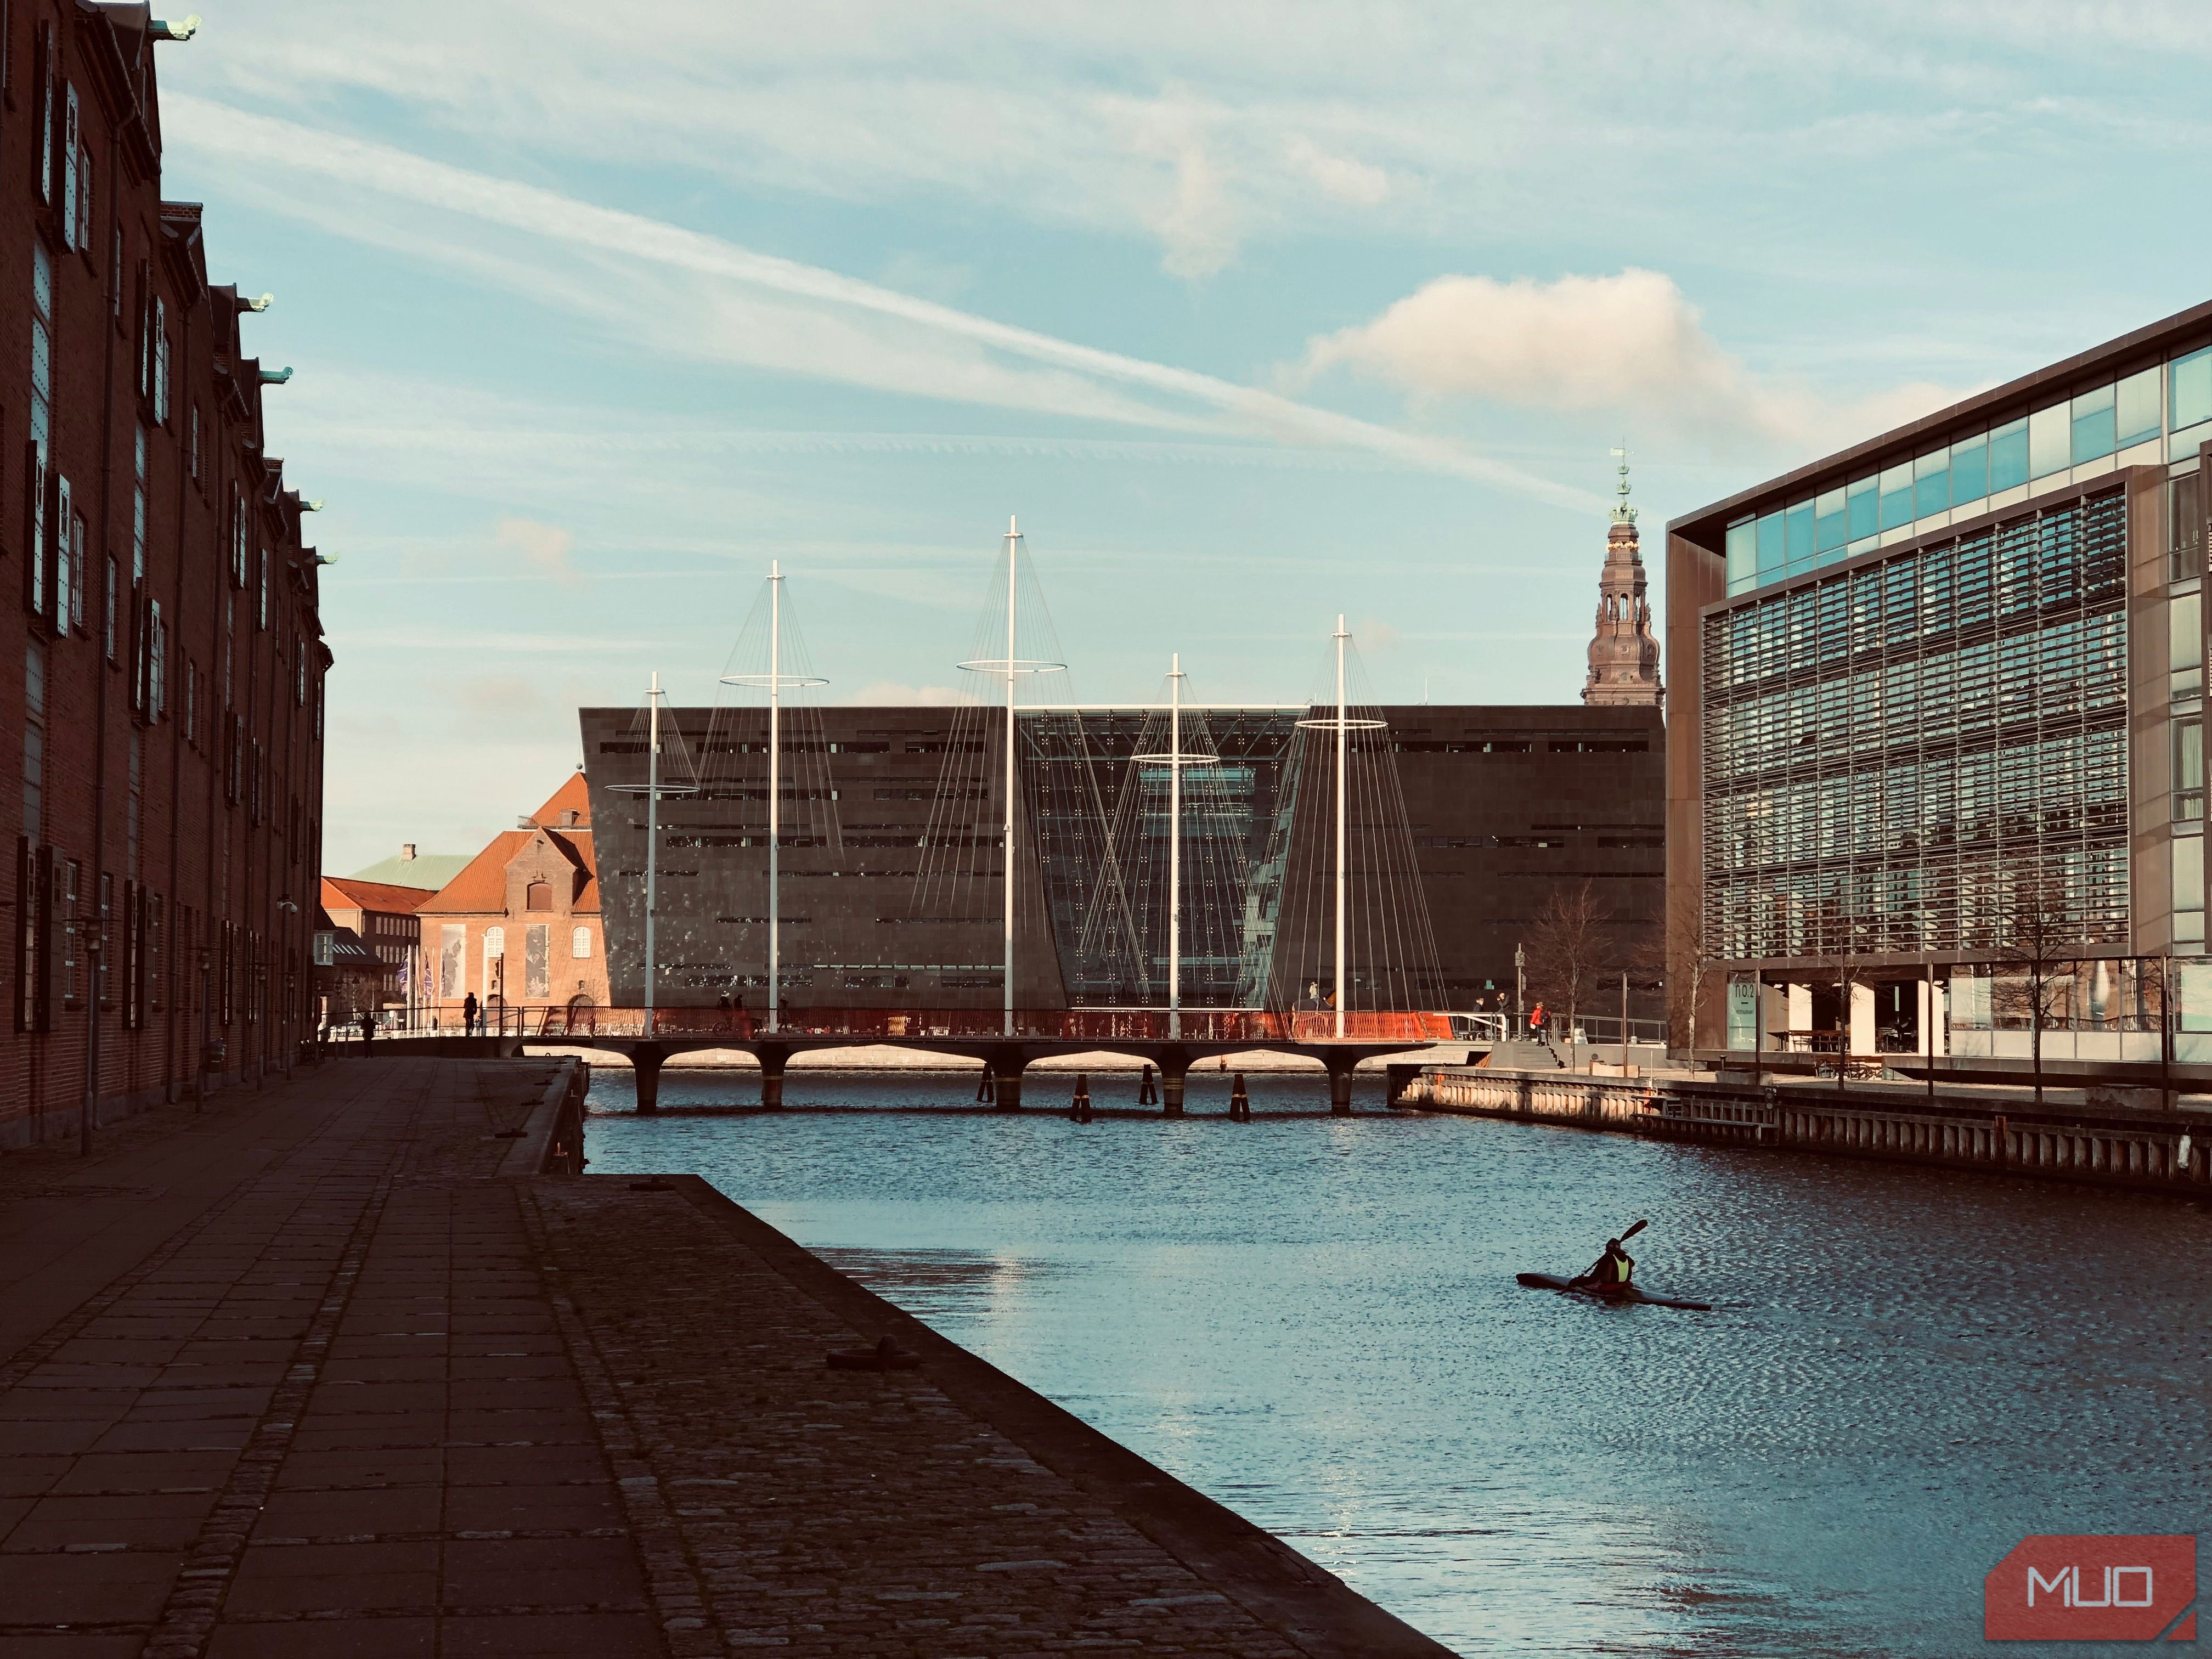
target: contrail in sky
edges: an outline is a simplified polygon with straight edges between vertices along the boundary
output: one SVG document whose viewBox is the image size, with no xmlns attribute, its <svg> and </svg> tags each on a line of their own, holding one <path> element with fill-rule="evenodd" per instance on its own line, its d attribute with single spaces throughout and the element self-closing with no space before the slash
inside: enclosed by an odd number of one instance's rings
<svg viewBox="0 0 2212 1659">
<path fill-rule="evenodd" d="M 208 154 L 268 170 L 300 170 L 537 236 L 807 300 L 884 316 L 1041 363 L 1183 398 L 1218 409 L 1279 441 L 1361 448 L 1424 470 L 1467 478 L 1580 513 L 1602 511 L 1599 497 L 1443 440 L 1396 430 L 1216 377 L 1087 346 L 996 321 L 820 268 L 757 252 L 713 236 L 427 159 L 392 147 L 249 112 L 205 98 L 172 93 L 162 100 L 165 132 Z"/>
</svg>

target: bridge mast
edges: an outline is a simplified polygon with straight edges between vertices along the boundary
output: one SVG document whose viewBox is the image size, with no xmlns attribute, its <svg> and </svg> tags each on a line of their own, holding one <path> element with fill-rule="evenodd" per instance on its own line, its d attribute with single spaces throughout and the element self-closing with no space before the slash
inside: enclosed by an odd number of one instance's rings
<svg viewBox="0 0 2212 1659">
<path fill-rule="evenodd" d="M 772 561 L 769 580 L 771 605 L 770 624 L 768 817 L 769 860 L 768 971 L 767 1003 L 768 1028 L 771 1033 L 780 1030 L 780 787 L 781 623 L 780 612 L 781 579 L 779 561 Z"/>
<path fill-rule="evenodd" d="M 653 672 L 649 690 L 649 722 L 646 885 L 644 1006 L 646 1035 L 652 1035 L 655 1002 L 658 820 L 660 741 L 659 735 L 661 690 L 657 671 Z"/>
<path fill-rule="evenodd" d="M 1348 635 L 1340 613 L 1334 635 L 1336 701 L 1335 738 L 1335 821 L 1334 1036 L 1340 1040 L 1345 1036 L 1347 993 L 1346 930 L 1347 885 L 1347 721 L 1345 650 Z"/>
<path fill-rule="evenodd" d="M 1185 767 L 1216 765 L 1218 757 L 1210 753 L 1185 754 L 1181 743 L 1183 672 L 1177 653 L 1172 656 L 1169 679 L 1170 699 L 1168 705 L 1170 745 L 1164 753 L 1137 753 L 1131 757 L 1137 765 L 1163 765 L 1169 769 L 1170 824 L 1168 917 L 1168 1037 L 1173 1041 L 1181 1038 L 1180 957 L 1182 896 L 1181 883 L 1181 846 L 1183 827 L 1180 774 Z"/>
<path fill-rule="evenodd" d="M 1006 535 L 1008 556 L 1006 665 L 1006 714 L 1002 848 L 1003 981 L 1003 1035 L 1014 1035 L 1015 836 L 1016 738 L 1016 623 L 1018 596 L 1018 561 L 1020 539 L 1017 520 L 1010 514 L 1010 527 Z"/>
<path fill-rule="evenodd" d="M 768 852 L 767 1031 L 781 1031 L 780 902 L 781 793 L 781 697 L 783 689 L 818 687 L 830 684 L 826 678 L 809 674 L 784 675 L 781 671 L 781 605 L 782 578 L 779 561 L 772 561 L 769 579 L 769 672 L 764 675 L 754 673 L 724 674 L 722 684 L 767 690 L 769 696 L 768 749 Z"/>
<path fill-rule="evenodd" d="M 1169 1037 L 1172 1040 L 1181 1037 L 1180 994 L 1181 843 L 1182 830 L 1181 789 L 1182 754 L 1180 739 L 1182 673 L 1178 653 L 1171 656 L 1170 684 L 1170 820 L 1169 992 Z"/>
</svg>

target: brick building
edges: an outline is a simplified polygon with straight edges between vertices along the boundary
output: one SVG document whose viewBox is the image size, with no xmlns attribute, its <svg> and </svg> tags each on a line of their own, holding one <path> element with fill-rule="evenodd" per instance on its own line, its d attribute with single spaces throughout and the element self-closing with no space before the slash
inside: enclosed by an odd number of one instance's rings
<svg viewBox="0 0 2212 1659">
<path fill-rule="evenodd" d="M 351 1012 L 364 1007 L 380 1010 L 408 1005 L 421 931 L 416 912 L 434 896 L 433 890 L 346 878 L 325 877 L 320 882 L 320 902 L 333 928 L 351 931 L 375 963 L 358 988 L 367 999 L 349 1004 Z"/>
<path fill-rule="evenodd" d="M 0 629 L 0 728 L 19 749 L 15 871 L 0 880 L 10 941 L 0 959 L 10 1012 L 0 1072 L 0 1146 L 74 1131 L 88 1098 L 113 1115 L 187 1088 L 204 1053 L 233 1077 L 284 1063 L 304 1032 L 320 835 L 325 648 L 313 551 L 301 545 L 301 504 L 264 442 L 262 368 L 242 349 L 240 313 L 259 307 L 210 281 L 198 206 L 161 200 L 155 52 L 184 34 L 133 7 L 60 0 L 16 0 L 0 9 L 0 559 L 21 599 L 21 626 Z"/>
<path fill-rule="evenodd" d="M 460 1025 L 464 998 L 472 992 L 484 1007 L 499 1002 L 523 1011 L 534 1029 L 546 1008 L 606 1002 L 607 985 L 589 799 L 584 773 L 578 772 L 517 830 L 501 832 L 463 871 L 418 909 L 424 1009 L 443 1026 Z"/>
</svg>

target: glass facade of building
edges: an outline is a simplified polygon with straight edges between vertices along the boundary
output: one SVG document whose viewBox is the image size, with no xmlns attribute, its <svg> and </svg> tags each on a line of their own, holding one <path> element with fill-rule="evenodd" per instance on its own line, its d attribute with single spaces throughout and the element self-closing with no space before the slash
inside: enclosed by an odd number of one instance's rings
<svg viewBox="0 0 2212 1659">
<path fill-rule="evenodd" d="M 2127 501 L 2117 480 L 2112 488 L 1714 612 L 1702 620 L 1703 923 L 1709 954 L 1727 960 L 1983 951 L 2003 944 L 2023 872 L 2033 872 L 2039 899 L 2060 909 L 2071 939 L 2124 953 L 2130 936 L 2126 567 Z M 1988 493 L 1997 477 L 2033 477 L 2036 416 L 1943 451 L 1941 466 L 1902 468 L 1789 511 L 1748 520 L 1760 565 L 1773 538 L 1794 572 L 1852 544 L 1828 514 L 1873 514 L 1875 524 L 1921 506 L 1970 487 Z M 2073 398 L 2063 444 L 2112 452 L 2147 421 L 2157 431 L 2160 384 L 2181 387 L 2184 367 L 2204 362 L 2203 417 L 2212 415 L 2212 351 L 2157 369 L 2106 387 L 2096 410 Z M 1728 530 L 1730 587 L 1735 589 L 1737 527 Z"/>
<path fill-rule="evenodd" d="M 2074 470 L 2108 465 L 2115 456 L 2154 464 L 2194 457 L 2201 442 L 2212 436 L 2212 347 L 2187 352 L 1984 429 L 1956 435 L 1912 457 L 1760 514 L 1744 516 L 1726 527 L 1725 550 L 1728 592 L 1738 595 L 1991 511 L 2009 494 L 2063 482 Z"/>
</svg>

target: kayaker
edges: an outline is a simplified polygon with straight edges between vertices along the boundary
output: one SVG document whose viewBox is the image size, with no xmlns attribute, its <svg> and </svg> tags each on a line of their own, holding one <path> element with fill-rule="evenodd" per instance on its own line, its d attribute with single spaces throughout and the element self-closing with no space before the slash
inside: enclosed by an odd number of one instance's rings
<svg viewBox="0 0 2212 1659">
<path fill-rule="evenodd" d="M 1571 1282 L 1575 1286 L 1593 1288 L 1601 1291 L 1617 1290 L 1632 1284 L 1635 1260 L 1626 1252 L 1620 1238 L 1607 1239 L 1604 1252 L 1589 1270 Z"/>
</svg>

